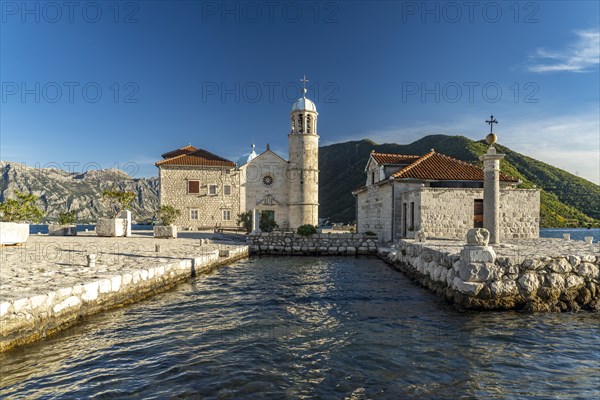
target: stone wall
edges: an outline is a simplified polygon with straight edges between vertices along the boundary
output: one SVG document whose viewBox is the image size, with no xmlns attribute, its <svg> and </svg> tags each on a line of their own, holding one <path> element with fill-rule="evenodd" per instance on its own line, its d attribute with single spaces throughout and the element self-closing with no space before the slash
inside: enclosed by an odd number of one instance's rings
<svg viewBox="0 0 600 400">
<path fill-rule="evenodd" d="M 597 250 L 579 250 L 579 255 L 568 255 L 544 256 L 540 254 L 555 254 L 560 243 L 555 239 L 544 239 L 515 250 L 508 256 L 504 254 L 496 256 L 493 250 L 489 253 L 486 249 L 474 248 L 470 250 L 463 248 L 460 253 L 444 244 L 426 243 L 417 243 L 407 240 L 402 240 L 385 256 L 385 260 L 421 284 L 453 303 L 459 308 L 482 310 L 570 311 L 576 311 L 580 309 L 600 310 L 600 258 L 597 254 Z"/>
<path fill-rule="evenodd" d="M 483 199 L 483 189 L 473 188 L 433 188 L 425 187 L 418 190 L 401 193 L 396 208 L 400 214 L 401 203 L 415 202 L 416 212 L 415 230 L 423 229 L 428 237 L 437 238 L 462 239 L 466 236 L 467 231 L 473 227 L 474 203 L 475 199 Z M 539 234 L 539 207 L 540 203 L 539 190 L 503 188 L 500 192 L 500 239 L 527 238 L 537 238 Z M 400 237 L 398 232 L 396 238 Z M 400 228 L 395 229 L 400 232 Z"/>
<path fill-rule="evenodd" d="M 181 215 L 174 224 L 181 228 L 191 228 L 195 229 L 204 228 L 212 229 L 216 226 L 237 227 L 237 217 L 240 212 L 239 181 L 239 172 L 232 168 L 216 167 L 195 167 L 161 166 L 159 170 L 159 187 L 160 205 L 169 205 L 181 210 Z M 200 194 L 189 194 L 187 184 L 189 180 L 200 180 Z M 212 196 L 209 192 L 209 185 L 217 185 L 217 194 Z M 230 210 L 230 220 L 225 220 L 222 215 L 224 210 Z M 198 210 L 198 220 L 191 219 L 191 210 Z M 229 185 L 232 193 L 227 196 L 224 192 L 224 185 Z"/>
<path fill-rule="evenodd" d="M 303 236 L 293 233 L 273 233 L 260 233 L 248 236 L 246 242 L 249 247 L 251 253 L 266 254 L 291 255 L 356 255 L 377 254 L 377 237 L 361 234 L 341 233 L 316 234 L 309 236 Z"/>
<path fill-rule="evenodd" d="M 501 239 L 522 238 L 535 238 L 539 237 L 540 210 L 540 190 L 532 189 L 501 189 L 500 194 L 500 229 Z"/>
<path fill-rule="evenodd" d="M 72 325 L 82 317 L 121 305 L 133 302 L 158 292 L 163 291 L 192 276 L 212 269 L 222 264 L 248 256 L 248 249 L 245 245 L 227 251 L 226 257 L 220 257 L 220 250 L 214 250 L 194 258 L 182 260 L 155 267 L 133 271 L 90 282 L 62 288 L 52 292 L 0 303 L 0 351 L 6 351 L 16 346 L 32 342 Z"/>
<path fill-rule="evenodd" d="M 437 238 L 460 239 L 464 238 L 468 230 L 474 227 L 474 203 L 476 199 L 483 199 L 483 188 L 441 188 L 423 187 L 419 184 L 400 182 L 393 182 L 393 184 L 369 185 L 357 194 L 357 231 L 361 233 L 369 231 L 376 233 L 383 243 L 402 238 L 413 238 L 418 230 L 423 229 L 428 237 Z M 504 188 L 500 192 L 500 209 L 501 239 L 518 238 L 535 238 L 539 236 L 539 219 L 540 190 Z M 410 209 L 414 203 L 414 219 Z"/>
<path fill-rule="evenodd" d="M 392 225 L 392 186 L 388 184 L 385 185 L 369 186 L 362 192 L 357 195 L 357 233 L 371 232 L 376 233 L 381 240 L 388 241 L 392 239 L 391 235 Z"/>
</svg>

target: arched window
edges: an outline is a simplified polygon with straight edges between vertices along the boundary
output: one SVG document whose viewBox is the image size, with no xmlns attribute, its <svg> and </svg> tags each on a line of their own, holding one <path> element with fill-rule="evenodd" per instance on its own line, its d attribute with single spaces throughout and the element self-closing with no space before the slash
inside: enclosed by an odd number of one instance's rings
<svg viewBox="0 0 600 400">
<path fill-rule="evenodd" d="M 312 132 L 312 128 L 311 128 L 312 126 L 311 115 L 307 115 L 307 133 L 311 133 Z"/>
<path fill-rule="evenodd" d="M 298 129 L 299 133 L 304 133 L 303 124 L 303 116 L 304 115 L 300 114 L 298 116 Z"/>
<path fill-rule="evenodd" d="M 291 127 L 292 133 L 295 133 L 296 129 L 296 124 L 295 119 L 293 116 L 291 119 Z"/>
</svg>

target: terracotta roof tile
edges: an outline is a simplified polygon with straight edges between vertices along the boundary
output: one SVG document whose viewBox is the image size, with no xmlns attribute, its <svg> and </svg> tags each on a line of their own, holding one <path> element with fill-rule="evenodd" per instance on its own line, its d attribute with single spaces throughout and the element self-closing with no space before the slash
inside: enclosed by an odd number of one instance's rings
<svg viewBox="0 0 600 400">
<path fill-rule="evenodd" d="M 196 149 L 195 151 L 187 152 L 165 159 L 154 164 L 157 166 L 169 165 L 184 166 L 220 166 L 233 168 L 236 164 L 231 161 L 214 154 L 202 149 Z"/>
<path fill-rule="evenodd" d="M 190 153 L 199 149 L 191 145 L 189 145 L 183 147 L 179 149 L 168 152 L 161 155 L 164 159 L 175 157 L 184 154 Z"/>
<path fill-rule="evenodd" d="M 427 180 L 446 180 L 469 181 L 483 181 L 484 177 L 482 168 L 472 164 L 444 155 L 434 152 L 429 152 L 391 176 L 396 179 L 409 178 Z M 500 173 L 500 180 L 507 182 L 518 182 L 518 179 Z"/>
<path fill-rule="evenodd" d="M 371 155 L 375 160 L 378 164 L 405 164 L 413 162 L 421 156 L 414 155 L 406 155 L 383 153 L 377 153 L 373 151 Z"/>
</svg>

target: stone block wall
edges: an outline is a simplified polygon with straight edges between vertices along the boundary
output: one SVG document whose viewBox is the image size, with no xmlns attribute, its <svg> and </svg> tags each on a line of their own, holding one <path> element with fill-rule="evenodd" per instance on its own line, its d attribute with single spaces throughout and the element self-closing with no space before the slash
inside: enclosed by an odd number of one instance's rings
<svg viewBox="0 0 600 400">
<path fill-rule="evenodd" d="M 464 238 L 468 230 L 474 227 L 474 200 L 483 198 L 483 189 L 475 188 L 433 188 L 425 187 L 417 190 L 401 193 L 396 203 L 396 213 L 401 214 L 401 202 L 415 202 L 416 214 L 415 230 L 423 229 L 428 237 L 437 238 L 460 239 Z M 500 239 L 525 238 L 539 238 L 539 190 L 505 188 L 500 191 Z M 401 227 L 397 227 L 395 237 L 400 237 Z M 402 217 L 398 216 L 395 220 L 400 221 Z M 410 233 L 407 237 L 411 237 Z"/>
<path fill-rule="evenodd" d="M 419 190 L 421 199 L 420 203 L 421 207 L 418 214 L 420 214 L 419 229 L 423 229 L 428 237 L 462 239 L 466 236 L 467 231 L 473 227 L 474 223 L 473 219 L 474 215 L 474 199 L 483 199 L 483 189 L 469 188 L 423 188 Z"/>
<path fill-rule="evenodd" d="M 502 189 L 500 192 L 500 213 L 501 239 L 522 238 L 535 238 L 539 237 L 540 210 L 540 191 L 529 189 Z"/>
<path fill-rule="evenodd" d="M 187 167 L 161 166 L 159 170 L 159 187 L 160 205 L 169 205 L 181 210 L 181 215 L 174 224 L 181 228 L 206 229 L 211 229 L 216 226 L 237 227 L 237 216 L 240 212 L 239 181 L 239 172 L 232 168 L 216 167 Z M 200 184 L 200 194 L 195 194 L 188 193 L 188 180 L 198 180 Z M 217 185 L 217 195 L 209 194 L 209 185 Z M 191 219 L 191 210 L 198 209 L 198 220 Z M 224 220 L 223 215 L 223 210 L 230 210 L 230 220 Z M 231 195 L 224 195 L 224 185 L 231 186 Z"/>
<path fill-rule="evenodd" d="M 261 254 L 292 255 L 356 255 L 377 254 L 377 237 L 363 234 L 341 233 L 316 234 L 309 236 L 303 236 L 293 233 L 260 233 L 248 236 L 246 242 L 251 252 Z"/>
<path fill-rule="evenodd" d="M 418 282 L 461 308 L 481 310 L 572 311 L 581 309 L 600 310 L 600 256 L 596 256 L 593 251 L 586 254 L 574 255 L 549 256 L 472 258 L 466 256 L 467 252 L 463 251 L 459 253 L 427 243 L 416 243 L 404 240 L 395 245 L 386 257 L 386 261 Z M 537 248 L 540 253 L 550 254 L 557 244 L 549 241 L 547 249 Z M 486 256 L 490 254 L 482 250 L 475 254 Z"/>
<path fill-rule="evenodd" d="M 382 241 L 392 241 L 391 233 L 392 229 L 392 185 L 381 185 L 379 186 L 369 186 L 362 192 L 357 195 L 357 233 L 375 232 Z"/>
</svg>

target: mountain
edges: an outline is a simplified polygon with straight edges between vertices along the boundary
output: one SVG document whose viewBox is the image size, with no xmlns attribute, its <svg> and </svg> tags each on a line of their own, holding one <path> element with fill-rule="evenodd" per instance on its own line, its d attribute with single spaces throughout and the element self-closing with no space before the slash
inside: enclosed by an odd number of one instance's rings
<svg viewBox="0 0 600 400">
<path fill-rule="evenodd" d="M 113 169 L 101 170 L 92 170 L 82 173 L 70 173 L 61 169 L 49 168 L 35 168 L 16 162 L 0 162 L 0 201 L 12 197 L 15 191 L 30 192 L 41 198 L 38 204 L 42 207 L 45 214 L 44 222 L 53 222 L 57 221 L 59 213 L 66 211 L 76 211 L 77 223 L 94 223 L 97 217 L 110 216 L 110 209 L 102 200 L 102 191 L 108 189 L 115 189 L 131 191 L 137 194 L 137 198 L 131 205 L 134 220 L 142 221 L 151 219 L 158 206 L 158 178 L 143 178 L 135 179 L 122 171 Z"/>
<path fill-rule="evenodd" d="M 355 220 L 355 198 L 350 194 L 352 190 L 364 185 L 366 177 L 364 169 L 371 150 L 386 153 L 397 153 L 415 155 L 423 155 L 433 148 L 438 152 L 465 161 L 481 165 L 478 158 L 488 150 L 484 141 L 477 142 L 462 136 L 430 135 L 407 145 L 391 144 L 379 144 L 367 139 L 330 145 L 319 148 L 319 161 L 320 174 L 319 181 L 320 217 L 328 219 L 333 222 L 350 222 Z M 497 150 L 507 155 L 501 163 L 502 172 L 518 178 L 523 182 L 519 187 L 530 188 L 535 185 L 541 189 L 541 227 L 560 227 L 600 225 L 600 186 L 560 169 L 521 154 L 501 145 L 496 145 Z"/>
</svg>

